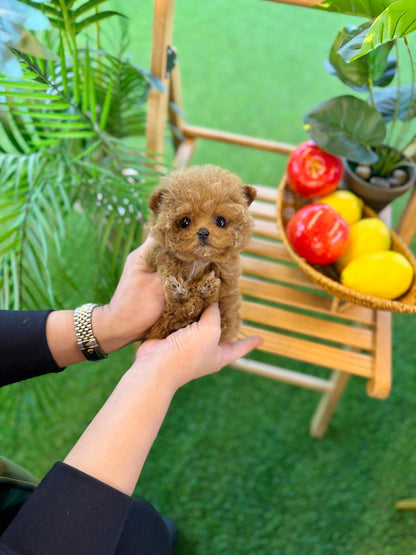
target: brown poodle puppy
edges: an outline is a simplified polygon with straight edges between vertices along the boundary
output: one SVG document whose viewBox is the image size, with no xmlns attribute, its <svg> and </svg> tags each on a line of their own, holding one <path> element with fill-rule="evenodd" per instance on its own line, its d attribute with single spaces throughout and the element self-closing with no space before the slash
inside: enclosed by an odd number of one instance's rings
<svg viewBox="0 0 416 555">
<path fill-rule="evenodd" d="M 221 316 L 222 342 L 236 339 L 240 322 L 238 312 L 240 301 L 238 282 L 240 271 L 239 252 L 249 242 L 254 224 L 247 208 L 256 196 L 255 188 L 242 183 L 240 178 L 228 171 L 212 165 L 204 165 L 175 171 L 163 179 L 160 185 L 151 196 L 149 205 L 155 215 L 149 232 L 158 241 L 147 257 L 148 266 L 159 273 L 165 292 L 167 304 L 160 318 L 149 331 L 147 338 L 163 338 L 175 331 L 199 319 L 202 312 L 211 302 L 219 302 Z"/>
</svg>

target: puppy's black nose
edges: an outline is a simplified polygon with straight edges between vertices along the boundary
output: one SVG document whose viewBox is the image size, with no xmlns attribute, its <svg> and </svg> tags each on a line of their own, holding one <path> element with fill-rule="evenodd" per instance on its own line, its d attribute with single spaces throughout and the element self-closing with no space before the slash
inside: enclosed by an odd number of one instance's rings
<svg viewBox="0 0 416 555">
<path fill-rule="evenodd" d="M 200 228 L 197 233 L 198 237 L 201 241 L 206 241 L 209 235 L 209 233 L 208 229 L 204 228 Z"/>
</svg>

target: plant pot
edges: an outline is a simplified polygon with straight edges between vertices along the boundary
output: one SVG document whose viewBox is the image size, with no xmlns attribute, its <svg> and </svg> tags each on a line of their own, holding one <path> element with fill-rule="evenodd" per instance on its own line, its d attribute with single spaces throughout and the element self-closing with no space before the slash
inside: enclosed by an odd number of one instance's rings
<svg viewBox="0 0 416 555">
<path fill-rule="evenodd" d="M 351 191 L 364 200 L 365 204 L 377 212 L 379 212 L 396 198 L 402 195 L 407 191 L 415 184 L 416 176 L 416 168 L 409 166 L 404 167 L 408 174 L 408 180 L 405 184 L 388 188 L 378 187 L 359 177 L 354 171 L 356 164 L 344 159 L 344 182 Z"/>
</svg>

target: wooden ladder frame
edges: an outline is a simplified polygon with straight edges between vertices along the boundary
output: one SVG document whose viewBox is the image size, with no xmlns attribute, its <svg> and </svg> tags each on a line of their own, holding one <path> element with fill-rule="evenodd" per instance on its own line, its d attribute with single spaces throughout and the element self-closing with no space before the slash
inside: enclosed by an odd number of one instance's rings
<svg viewBox="0 0 416 555">
<path fill-rule="evenodd" d="M 311 421 L 310 434 L 317 438 L 323 437 L 339 400 L 352 374 L 367 378 L 367 395 L 383 399 L 389 395 L 391 384 L 391 314 L 348 304 L 342 304 L 314 295 L 316 287 L 291 261 L 280 241 L 276 221 L 276 190 L 267 187 L 257 186 L 258 198 L 252 205 L 252 212 L 255 219 L 255 231 L 253 239 L 242 258 L 243 273 L 240 283 L 241 293 L 250 299 L 243 302 L 242 315 L 244 321 L 242 333 L 261 333 L 266 338 L 262 350 L 302 361 L 308 364 L 323 365 L 331 370 L 330 378 L 326 379 L 245 358 L 232 365 L 241 370 L 321 392 L 322 396 Z M 162 165 L 167 121 L 171 124 L 175 153 L 174 166 L 179 168 L 189 165 L 198 139 L 212 140 L 287 155 L 293 151 L 294 145 L 186 124 L 183 112 L 179 66 L 177 61 L 172 69 L 168 69 L 168 50 L 172 45 L 174 0 L 155 0 L 151 71 L 163 83 L 164 91 L 153 88 L 149 96 L 147 124 L 147 148 Z M 416 226 L 416 195 L 414 191 L 399 222 L 398 231 L 408 244 L 414 235 Z M 275 2 L 311 7 L 321 0 L 270 0 Z M 268 331 L 267 327 L 279 321 L 284 323 L 287 335 L 281 334 L 279 330 Z M 290 312 L 278 304 L 288 296 L 294 297 L 290 302 L 295 308 L 295 312 Z M 312 342 L 292 336 L 297 332 L 308 333 L 312 330 Z M 279 271 L 278 283 L 287 283 L 290 289 L 267 281 Z M 300 313 L 304 309 L 320 316 L 318 318 Z M 334 340 L 337 345 L 322 343 L 322 339 Z M 342 345 L 341 337 L 345 336 L 351 338 Z M 272 303 L 272 307 L 265 306 L 264 301 Z M 260 294 L 260 300 L 250 298 Z M 328 321 L 319 319 L 323 315 Z"/>
</svg>

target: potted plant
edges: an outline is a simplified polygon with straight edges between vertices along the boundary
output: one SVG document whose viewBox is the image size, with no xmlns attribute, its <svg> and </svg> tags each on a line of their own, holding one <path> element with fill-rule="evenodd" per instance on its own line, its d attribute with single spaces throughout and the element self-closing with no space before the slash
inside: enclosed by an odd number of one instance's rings
<svg viewBox="0 0 416 555">
<path fill-rule="evenodd" d="M 414 62 L 407 35 L 416 29 L 416 8 L 413 0 L 339 0 L 330 0 L 319 5 L 320 9 L 364 16 L 369 19 L 357 27 L 347 26 L 338 33 L 331 48 L 327 68 L 345 84 L 360 93 L 368 92 L 367 100 L 352 94 L 344 95 L 327 100 L 307 113 L 304 118 L 305 129 L 316 143 L 325 150 L 344 158 L 345 180 L 349 188 L 364 199 L 369 206 L 378 211 L 405 192 L 415 183 L 416 171 L 412 158 L 416 151 L 416 136 L 411 130 L 411 121 L 416 115 L 416 88 Z M 410 84 L 403 85 L 404 57 L 407 57 L 410 73 Z M 395 77 L 397 86 L 388 86 Z"/>
</svg>

